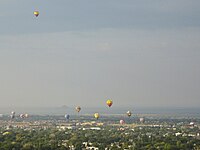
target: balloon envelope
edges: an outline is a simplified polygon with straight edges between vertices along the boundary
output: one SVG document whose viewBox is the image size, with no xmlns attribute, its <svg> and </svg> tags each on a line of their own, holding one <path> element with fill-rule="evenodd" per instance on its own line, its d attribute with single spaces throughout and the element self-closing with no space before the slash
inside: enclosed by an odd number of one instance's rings
<svg viewBox="0 0 200 150">
<path fill-rule="evenodd" d="M 65 117 L 68 121 L 70 117 L 70 115 L 66 114 Z"/>
<path fill-rule="evenodd" d="M 80 112 L 81 108 L 80 106 L 77 106 L 76 109 L 77 112 Z"/>
<path fill-rule="evenodd" d="M 143 117 L 138 120 L 142 123 L 146 122 L 145 121 L 145 119 Z"/>
<path fill-rule="evenodd" d="M 25 118 L 28 118 L 29 116 L 29 114 L 24 114 Z"/>
<path fill-rule="evenodd" d="M 127 115 L 129 118 L 132 114 L 130 111 L 127 111 Z"/>
<path fill-rule="evenodd" d="M 12 118 L 10 119 L 14 119 L 15 117 L 15 115 L 13 114 L 9 116 Z"/>
<path fill-rule="evenodd" d="M 20 118 L 25 118 L 25 115 L 24 114 L 20 114 Z"/>
<path fill-rule="evenodd" d="M 120 124 L 124 124 L 126 122 L 124 120 L 120 120 Z"/>
<path fill-rule="evenodd" d="M 95 113 L 94 116 L 97 120 L 99 117 L 99 113 Z"/>
<path fill-rule="evenodd" d="M 37 18 L 39 15 L 39 11 L 34 11 L 34 14 Z"/>
<path fill-rule="evenodd" d="M 113 103 L 112 100 L 107 100 L 106 104 L 110 107 L 111 107 Z"/>
</svg>

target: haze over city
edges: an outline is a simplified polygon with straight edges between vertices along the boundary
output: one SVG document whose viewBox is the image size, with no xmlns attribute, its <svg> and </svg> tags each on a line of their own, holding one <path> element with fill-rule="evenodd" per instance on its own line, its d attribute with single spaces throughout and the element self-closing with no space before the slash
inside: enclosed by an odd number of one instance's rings
<svg viewBox="0 0 200 150">
<path fill-rule="evenodd" d="M 0 107 L 50 107 L 66 105 L 72 107 L 78 105 L 85 107 L 104 107 L 107 99 L 112 99 L 115 107 L 200 107 L 200 35 L 200 1 L 196 0 L 169 0 L 165 1 L 155 0 L 129 0 L 125 1 L 119 0 L 101 0 L 97 1 L 91 0 L 61 0 L 57 1 L 53 0 L 44 1 L 38 0 L 0 0 L 0 7 Z M 32 13 L 37 9 L 41 14 L 36 18 Z"/>
</svg>

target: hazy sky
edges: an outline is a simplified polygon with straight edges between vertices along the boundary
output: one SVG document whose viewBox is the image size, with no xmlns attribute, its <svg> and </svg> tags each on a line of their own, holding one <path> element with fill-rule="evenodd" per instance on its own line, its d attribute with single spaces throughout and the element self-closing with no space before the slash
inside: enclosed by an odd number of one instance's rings
<svg viewBox="0 0 200 150">
<path fill-rule="evenodd" d="M 200 101 L 200 0 L 45 0 L 0 0 L 0 107 L 17 106 L 21 107 L 28 106 L 59 106 L 63 105 L 74 106 L 78 105 L 86 107 L 104 106 L 107 99 L 110 98 L 114 101 L 113 107 L 125 106 L 150 107 L 154 106 L 169 107 L 173 106 L 180 107 L 200 107 Z M 33 14 L 33 10 L 37 10 L 41 13 L 37 19 Z"/>
</svg>

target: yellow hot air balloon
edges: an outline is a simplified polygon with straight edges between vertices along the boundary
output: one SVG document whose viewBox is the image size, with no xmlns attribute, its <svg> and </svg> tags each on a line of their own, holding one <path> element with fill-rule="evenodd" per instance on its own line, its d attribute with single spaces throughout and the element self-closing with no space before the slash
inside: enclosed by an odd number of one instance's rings
<svg viewBox="0 0 200 150">
<path fill-rule="evenodd" d="M 98 121 L 99 115 L 99 113 L 95 113 L 94 116 Z"/>
<path fill-rule="evenodd" d="M 79 106 L 77 106 L 76 109 L 77 112 L 79 113 L 81 109 L 81 107 Z"/>
<path fill-rule="evenodd" d="M 109 107 L 111 107 L 113 103 L 112 100 L 107 100 L 106 103 Z"/>
<path fill-rule="evenodd" d="M 39 15 L 39 11 L 34 11 L 34 14 L 37 18 Z"/>
</svg>

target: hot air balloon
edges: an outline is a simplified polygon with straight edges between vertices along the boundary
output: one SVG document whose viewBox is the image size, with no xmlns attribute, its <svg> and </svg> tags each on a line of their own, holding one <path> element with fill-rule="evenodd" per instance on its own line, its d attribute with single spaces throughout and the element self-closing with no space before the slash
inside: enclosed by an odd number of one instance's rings
<svg viewBox="0 0 200 150">
<path fill-rule="evenodd" d="M 15 113 L 16 112 L 12 111 L 10 116 L 12 120 L 13 119 L 15 118 Z"/>
<path fill-rule="evenodd" d="M 66 114 L 65 114 L 65 117 L 68 121 L 70 117 L 70 115 Z"/>
<path fill-rule="evenodd" d="M 110 107 L 111 107 L 113 103 L 112 100 L 107 100 L 106 104 Z"/>
<path fill-rule="evenodd" d="M 98 121 L 99 115 L 99 113 L 95 113 L 94 116 Z"/>
<path fill-rule="evenodd" d="M 130 111 L 127 111 L 127 115 L 129 118 L 132 114 Z"/>
<path fill-rule="evenodd" d="M 25 115 L 24 114 L 20 114 L 20 118 L 25 118 Z"/>
<path fill-rule="evenodd" d="M 120 120 L 120 123 L 121 125 L 125 123 L 125 121 L 124 120 Z"/>
<path fill-rule="evenodd" d="M 34 11 L 34 14 L 37 18 L 39 15 L 39 11 Z"/>
<path fill-rule="evenodd" d="M 195 123 L 194 122 L 190 122 L 190 124 L 189 125 L 193 127 L 194 127 Z"/>
<path fill-rule="evenodd" d="M 145 121 L 145 119 L 143 117 L 138 120 L 142 123 L 146 122 Z"/>
<path fill-rule="evenodd" d="M 24 114 L 25 118 L 28 118 L 29 116 L 29 114 Z"/>
<path fill-rule="evenodd" d="M 81 109 L 81 107 L 79 106 L 77 106 L 76 109 L 77 112 L 79 113 Z"/>
<path fill-rule="evenodd" d="M 11 119 L 14 119 L 16 117 L 14 116 L 16 115 L 12 114 L 10 115 Z"/>
</svg>

